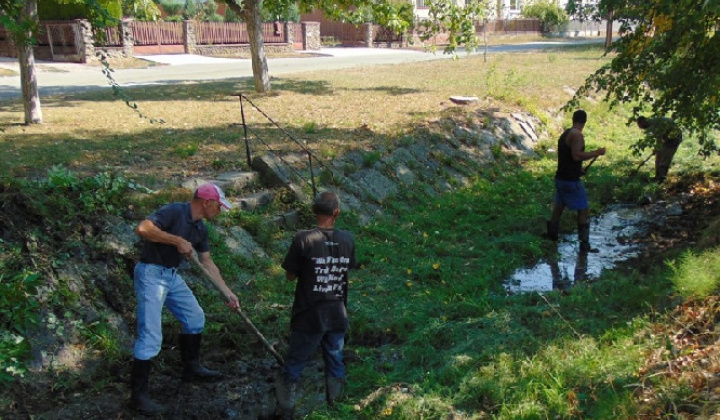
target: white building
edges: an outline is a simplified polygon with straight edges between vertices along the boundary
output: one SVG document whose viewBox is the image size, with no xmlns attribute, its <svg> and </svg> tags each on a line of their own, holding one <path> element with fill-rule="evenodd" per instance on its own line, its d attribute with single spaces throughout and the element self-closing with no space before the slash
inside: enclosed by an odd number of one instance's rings
<svg viewBox="0 0 720 420">
<path fill-rule="evenodd" d="M 532 3 L 533 0 L 495 0 L 495 7 L 489 18 L 494 19 L 514 19 L 521 18 L 521 10 L 524 5 Z M 428 9 L 426 0 L 410 0 L 414 2 L 416 19 L 428 18 Z M 555 0 L 560 8 L 565 8 L 569 0 Z M 581 0 L 583 4 L 597 4 L 598 0 Z M 455 0 L 459 3 L 464 3 L 468 0 Z"/>
</svg>

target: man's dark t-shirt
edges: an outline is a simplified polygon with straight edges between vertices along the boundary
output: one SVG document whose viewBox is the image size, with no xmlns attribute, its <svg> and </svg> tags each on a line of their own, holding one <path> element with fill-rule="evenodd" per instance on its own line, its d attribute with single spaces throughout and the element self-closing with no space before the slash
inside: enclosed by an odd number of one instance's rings
<svg viewBox="0 0 720 420">
<path fill-rule="evenodd" d="M 340 331 L 347 330 L 349 324 L 346 310 L 348 286 L 348 271 L 355 267 L 355 248 L 353 236 L 347 231 L 335 229 L 315 229 L 298 232 L 294 236 L 289 250 L 282 264 L 283 270 L 298 275 L 292 312 L 291 327 L 294 331 L 317 332 Z"/>
<path fill-rule="evenodd" d="M 162 207 L 148 217 L 159 229 L 165 232 L 182 237 L 191 243 L 197 253 L 209 252 L 208 234 L 207 229 L 202 219 L 193 222 L 189 203 L 172 203 Z M 169 268 L 177 268 L 184 258 L 177 250 L 176 246 L 149 241 L 145 241 L 141 252 L 140 261 L 144 263 L 160 265 Z"/>
</svg>

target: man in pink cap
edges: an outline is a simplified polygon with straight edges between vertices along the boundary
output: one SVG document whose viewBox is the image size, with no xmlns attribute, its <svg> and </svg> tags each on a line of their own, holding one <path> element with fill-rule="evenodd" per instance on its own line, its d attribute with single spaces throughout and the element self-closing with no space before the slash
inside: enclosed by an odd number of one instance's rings
<svg viewBox="0 0 720 420">
<path fill-rule="evenodd" d="M 164 412 L 164 407 L 154 402 L 148 395 L 148 387 L 151 359 L 159 353 L 162 342 L 162 310 L 164 306 L 183 324 L 179 339 L 184 381 L 215 381 L 221 378 L 221 373 L 204 368 L 199 361 L 199 352 L 205 320 L 204 313 L 193 293 L 176 270 L 183 259 L 197 252 L 199 261 L 215 279 L 215 283 L 227 298 L 229 307 L 233 310 L 241 306 L 237 296 L 228 288 L 210 255 L 207 230 L 203 219 L 213 220 L 223 209 L 232 208 L 221 189 L 214 184 L 206 183 L 198 187 L 190 203 L 171 203 L 160 208 L 140 223 L 134 231 L 144 240 L 139 262 L 134 269 L 134 287 L 137 300 L 137 338 L 134 345 L 134 358 L 131 382 L 131 406 L 140 413 L 152 416 Z"/>
</svg>

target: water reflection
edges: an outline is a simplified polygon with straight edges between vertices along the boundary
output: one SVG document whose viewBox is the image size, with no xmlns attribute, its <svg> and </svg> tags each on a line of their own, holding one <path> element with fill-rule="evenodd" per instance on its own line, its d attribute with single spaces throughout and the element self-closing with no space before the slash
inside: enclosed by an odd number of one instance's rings
<svg viewBox="0 0 720 420">
<path fill-rule="evenodd" d="M 678 205 L 669 206 L 661 203 L 654 205 L 641 207 L 626 205 L 616 205 L 608 207 L 602 214 L 591 219 L 590 241 L 593 247 L 599 249 L 598 253 L 580 253 L 576 233 L 562 235 L 558 244 L 557 253 L 543 259 L 533 267 L 518 269 L 505 284 L 507 290 L 511 292 L 535 292 L 550 291 L 554 289 L 564 290 L 578 283 L 598 278 L 603 270 L 613 268 L 617 263 L 639 255 L 639 245 L 632 240 L 636 236 L 649 230 L 654 226 L 663 224 L 667 215 L 682 213 L 682 208 Z"/>
</svg>

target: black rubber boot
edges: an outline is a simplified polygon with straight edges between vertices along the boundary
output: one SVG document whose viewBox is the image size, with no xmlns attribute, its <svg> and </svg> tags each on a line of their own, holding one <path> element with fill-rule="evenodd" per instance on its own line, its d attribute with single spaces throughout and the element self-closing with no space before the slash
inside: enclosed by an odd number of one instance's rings
<svg viewBox="0 0 720 420">
<path fill-rule="evenodd" d="M 183 364 L 183 381 L 188 382 L 214 382 L 222 379 L 222 374 L 216 371 L 210 370 L 202 366 L 199 360 L 199 356 L 202 334 L 180 334 L 179 338 L 181 357 Z"/>
<path fill-rule="evenodd" d="M 590 246 L 589 239 L 589 231 L 590 225 L 587 223 L 583 224 L 578 224 L 578 237 L 580 244 L 580 253 L 595 253 L 599 252 L 599 250 Z"/>
<path fill-rule="evenodd" d="M 131 389 L 132 391 L 130 404 L 131 408 L 143 415 L 148 416 L 154 416 L 162 414 L 166 408 L 154 402 L 149 396 L 148 391 L 149 375 L 152 363 L 150 360 L 144 360 L 134 359 L 131 376 Z"/>
<path fill-rule="evenodd" d="M 547 221 L 547 229 L 546 238 L 552 241 L 556 241 L 557 242 L 559 238 L 559 222 L 557 222 Z"/>
<path fill-rule="evenodd" d="M 341 397 L 346 382 L 345 378 L 331 377 L 326 376 L 325 380 L 326 390 L 326 400 L 329 406 L 333 406 L 336 400 Z"/>
<path fill-rule="evenodd" d="M 278 403 L 277 416 L 282 419 L 287 420 L 294 418 L 294 412 L 297 395 L 298 382 L 293 382 L 284 375 L 282 371 L 277 371 L 275 379 L 275 388 L 277 401 Z"/>
</svg>

